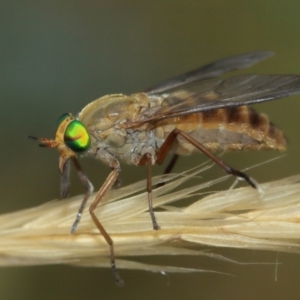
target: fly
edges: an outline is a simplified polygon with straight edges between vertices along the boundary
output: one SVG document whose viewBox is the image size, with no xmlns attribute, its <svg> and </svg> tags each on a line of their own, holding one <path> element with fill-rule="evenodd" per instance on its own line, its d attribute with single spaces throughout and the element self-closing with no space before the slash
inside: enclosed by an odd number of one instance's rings
<svg viewBox="0 0 300 300">
<path fill-rule="evenodd" d="M 141 92 L 130 95 L 118 94 L 107 95 L 89 103 L 75 118 L 70 112 L 59 117 L 55 140 L 29 136 L 39 141 L 41 146 L 53 148 L 57 148 L 60 154 L 59 161 L 59 168 L 61 175 L 61 195 L 63 199 L 68 195 L 69 185 L 69 168 L 72 161 L 86 190 L 85 195 L 71 229 L 71 233 L 75 233 L 86 203 L 94 188 L 80 166 L 77 157 L 86 154 L 93 156 L 111 168 L 111 172 L 97 193 L 89 211 L 94 223 L 110 247 L 110 260 L 116 283 L 121 286 L 123 283 L 115 264 L 114 246 L 113 241 L 95 214 L 95 210 L 101 200 L 117 181 L 121 169 L 119 159 L 134 165 L 145 165 L 147 169 L 147 186 L 149 209 L 154 231 L 159 229 L 152 206 L 152 192 L 151 171 L 152 165 L 161 164 L 170 152 L 174 154 L 165 172 L 170 173 L 179 155 L 187 155 L 199 150 L 207 156 L 227 173 L 247 181 L 255 189 L 255 181 L 244 173 L 232 168 L 213 153 L 219 150 L 257 150 L 264 149 L 285 150 L 287 142 L 283 132 L 269 121 L 266 115 L 258 113 L 247 105 L 276 99 L 300 93 L 300 75 L 240 75 L 225 79 L 219 78 L 223 73 L 248 67 L 273 55 L 273 52 L 253 52 L 223 59 L 182 75 L 170 79 Z"/>
</svg>

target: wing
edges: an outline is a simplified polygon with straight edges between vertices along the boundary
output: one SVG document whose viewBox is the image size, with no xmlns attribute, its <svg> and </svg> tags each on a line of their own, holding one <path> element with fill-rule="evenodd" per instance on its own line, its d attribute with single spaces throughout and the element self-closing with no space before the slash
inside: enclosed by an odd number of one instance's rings
<svg viewBox="0 0 300 300">
<path fill-rule="evenodd" d="M 187 85 L 168 94 L 157 95 L 164 98 L 160 104 L 143 112 L 143 117 L 140 121 L 128 122 L 126 128 L 132 128 L 147 123 L 154 123 L 161 120 L 174 117 L 220 108 L 253 104 L 285 97 L 300 93 L 300 75 L 241 75 L 225 79 L 213 79 L 197 82 L 191 85 Z"/>
<path fill-rule="evenodd" d="M 213 78 L 217 77 L 227 72 L 240 69 L 246 68 L 251 66 L 273 55 L 273 52 L 269 51 L 262 51 L 258 52 L 254 52 L 243 54 L 236 56 L 225 58 L 209 64 L 179 76 L 169 79 L 151 87 L 143 91 L 150 95 L 165 92 L 171 89 L 177 88 L 184 85 L 194 82 L 206 79 Z"/>
</svg>

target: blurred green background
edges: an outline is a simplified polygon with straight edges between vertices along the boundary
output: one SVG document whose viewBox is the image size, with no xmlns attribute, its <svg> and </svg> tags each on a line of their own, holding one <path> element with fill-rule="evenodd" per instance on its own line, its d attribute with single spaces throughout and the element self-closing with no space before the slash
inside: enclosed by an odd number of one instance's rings
<svg viewBox="0 0 300 300">
<path fill-rule="evenodd" d="M 1 173 L 1 214 L 41 204 L 59 196 L 58 152 L 39 148 L 34 142 L 27 139 L 28 134 L 45 137 L 54 137 L 57 119 L 62 113 L 71 112 L 76 113 L 92 100 L 109 93 L 129 93 L 137 91 L 162 80 L 223 57 L 256 50 L 273 50 L 277 55 L 245 72 L 256 73 L 300 73 L 300 34 L 299 1 L 240 1 L 236 0 L 194 1 L 14 1 L 2 0 L 0 4 L 0 53 Z M 277 258 L 282 263 L 278 268 L 278 280 L 275 282 L 275 265 L 248 265 L 240 266 L 200 257 L 192 258 L 167 257 L 138 259 L 146 262 L 216 270 L 233 274 L 235 277 L 212 274 L 170 274 L 165 276 L 148 272 L 121 271 L 127 287 L 120 289 L 115 286 L 109 269 L 88 269 L 63 266 L 49 266 L 0 269 L 0 299 L 9 299 L 129 299 L 296 299 L 299 292 L 300 260 L 298 255 L 254 251 L 223 249 L 212 249 L 213 251 L 241 261 L 252 262 L 258 261 L 275 263 Z M 266 165 L 251 170 L 247 173 L 260 182 L 271 180 L 298 173 L 300 168 L 299 153 L 300 148 L 299 127 L 300 96 L 262 104 L 255 108 L 268 114 L 271 119 L 283 129 L 290 141 L 287 156 Z M 236 168 L 241 169 L 280 155 L 272 152 L 243 153 L 227 153 L 223 159 Z M 94 159 L 84 159 L 81 164 L 96 188 L 100 187 L 109 170 Z M 125 185 L 145 176 L 146 169 L 142 168 L 123 166 L 122 177 Z M 194 166 L 196 157 L 201 162 L 206 159 L 199 155 L 182 159 L 174 171 L 179 171 Z M 71 195 L 82 193 L 83 189 L 77 178 L 73 175 Z M 208 180 L 224 174 L 215 166 L 203 179 Z M 217 188 L 228 188 L 233 180 L 226 182 Z M 156 167 L 154 172 L 159 175 L 164 168 Z"/>
</svg>

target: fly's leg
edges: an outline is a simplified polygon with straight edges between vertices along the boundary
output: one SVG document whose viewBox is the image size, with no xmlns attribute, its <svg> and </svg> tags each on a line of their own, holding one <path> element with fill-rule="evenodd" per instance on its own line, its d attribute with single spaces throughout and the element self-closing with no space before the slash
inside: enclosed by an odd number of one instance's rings
<svg viewBox="0 0 300 300">
<path fill-rule="evenodd" d="M 229 166 L 211 152 L 201 144 L 184 132 L 178 129 L 174 129 L 168 136 L 165 141 L 160 148 L 157 157 L 156 163 L 160 164 L 161 163 L 162 163 L 171 147 L 173 143 L 176 139 L 178 135 L 179 135 L 194 146 L 204 154 L 207 156 L 221 168 L 228 174 L 232 175 L 245 180 L 248 184 L 254 188 L 257 188 L 257 185 L 255 183 L 249 176 L 242 172 L 234 169 Z"/>
<path fill-rule="evenodd" d="M 100 232 L 108 244 L 110 248 L 110 258 L 112 271 L 115 279 L 116 284 L 119 286 L 123 286 L 124 284 L 123 280 L 122 280 L 116 267 L 115 261 L 114 248 L 114 244 L 112 239 L 108 233 L 106 231 L 95 214 L 95 212 L 94 212 L 98 205 L 105 195 L 111 188 L 113 186 L 119 175 L 120 171 L 119 167 L 115 167 L 111 172 L 98 192 L 94 200 L 89 209 L 90 214 L 93 221 Z"/>
<path fill-rule="evenodd" d="M 60 186 L 61 198 L 66 198 L 68 194 L 70 185 L 70 159 L 68 159 L 64 162 L 61 174 L 61 182 Z"/>
<path fill-rule="evenodd" d="M 147 167 L 147 184 L 148 202 L 150 215 L 152 220 L 153 228 L 155 230 L 159 230 L 160 228 L 156 220 L 155 214 L 153 209 L 152 192 L 152 155 L 149 153 L 145 153 L 141 159 L 139 163 L 141 165 L 146 165 Z"/>
<path fill-rule="evenodd" d="M 110 258 L 112 270 L 115 280 L 116 284 L 123 287 L 124 283 L 122 280 L 116 267 L 115 261 L 114 248 L 113 241 L 100 222 L 94 212 L 97 207 L 99 203 L 107 192 L 109 191 L 116 181 L 118 177 L 120 171 L 119 167 L 114 167 L 111 172 L 102 186 L 98 192 L 94 200 L 89 209 L 90 214 L 93 221 L 100 232 L 108 244 L 110 248 Z M 77 228 L 81 218 L 84 209 L 86 204 L 89 197 L 92 193 L 94 188 L 88 178 L 83 172 L 76 157 L 72 157 L 73 162 L 80 178 L 87 191 L 81 204 L 76 218 L 74 223 L 71 229 L 71 233 L 74 234 Z"/>
<path fill-rule="evenodd" d="M 173 154 L 173 155 L 164 172 L 163 177 L 171 172 L 175 165 L 179 157 L 179 155 L 177 154 Z M 157 188 L 165 185 L 165 182 L 161 182 L 157 184 L 156 187 Z"/>
<path fill-rule="evenodd" d="M 121 175 L 119 175 L 116 180 L 112 187 L 113 189 L 117 189 L 121 187 L 122 183 L 122 178 L 119 176 Z M 111 168 L 111 170 L 114 170 L 114 168 Z"/>
<path fill-rule="evenodd" d="M 173 154 L 172 158 L 166 168 L 164 172 L 164 175 L 169 174 L 171 172 L 175 165 L 179 157 L 179 155 L 177 154 Z"/>
<path fill-rule="evenodd" d="M 71 228 L 71 234 L 73 234 L 75 233 L 79 223 L 84 209 L 88 199 L 93 192 L 94 188 L 92 184 L 89 180 L 87 176 L 83 173 L 82 169 L 76 157 L 72 157 L 72 159 L 80 179 L 86 189 L 87 190 L 83 200 L 78 211 L 76 218 Z"/>
</svg>

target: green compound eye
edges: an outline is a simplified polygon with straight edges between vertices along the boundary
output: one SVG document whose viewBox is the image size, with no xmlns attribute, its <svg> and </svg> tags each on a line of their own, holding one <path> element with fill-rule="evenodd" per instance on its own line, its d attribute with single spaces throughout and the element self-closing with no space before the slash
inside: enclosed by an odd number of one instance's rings
<svg viewBox="0 0 300 300">
<path fill-rule="evenodd" d="M 76 120 L 73 120 L 67 127 L 64 136 L 64 141 L 67 146 L 73 151 L 77 153 L 83 152 L 89 149 L 91 144 L 91 139 L 89 134 L 86 128 L 80 121 Z"/>
<path fill-rule="evenodd" d="M 66 113 L 62 115 L 62 117 L 61 115 L 57 121 L 57 126 L 59 126 L 68 116 L 69 118 L 71 114 L 70 113 Z"/>
</svg>

